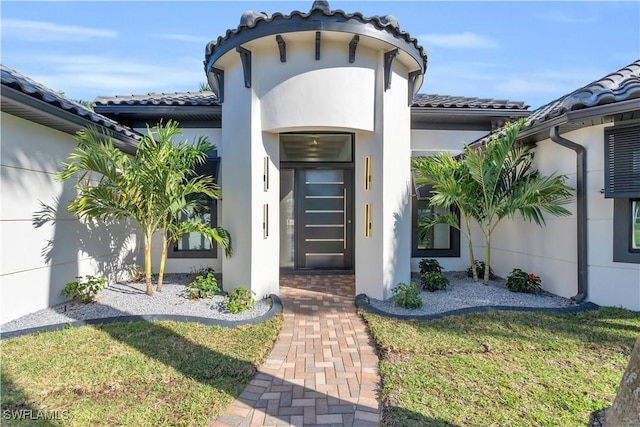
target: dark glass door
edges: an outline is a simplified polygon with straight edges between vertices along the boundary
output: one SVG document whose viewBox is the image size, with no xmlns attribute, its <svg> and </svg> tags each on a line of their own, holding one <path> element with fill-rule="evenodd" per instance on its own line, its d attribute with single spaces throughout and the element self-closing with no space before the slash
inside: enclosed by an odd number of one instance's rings
<svg viewBox="0 0 640 427">
<path fill-rule="evenodd" d="M 352 171 L 347 169 L 297 169 L 295 173 L 296 177 L 296 218 L 295 222 L 296 262 L 296 267 L 304 269 L 352 269 L 353 265 L 352 222 Z"/>
</svg>

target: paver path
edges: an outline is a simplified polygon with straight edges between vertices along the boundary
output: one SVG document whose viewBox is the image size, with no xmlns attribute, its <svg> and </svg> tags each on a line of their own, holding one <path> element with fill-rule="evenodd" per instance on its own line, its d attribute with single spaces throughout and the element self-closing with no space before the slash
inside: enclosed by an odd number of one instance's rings
<svg viewBox="0 0 640 427">
<path fill-rule="evenodd" d="M 315 425 L 356 426 L 380 426 L 378 358 L 364 323 L 356 313 L 354 302 L 354 278 L 348 275 L 306 276 L 281 276 L 280 293 L 284 308 L 284 325 L 268 359 L 251 382 L 226 412 L 214 422 L 213 426 L 311 426 Z"/>
</svg>

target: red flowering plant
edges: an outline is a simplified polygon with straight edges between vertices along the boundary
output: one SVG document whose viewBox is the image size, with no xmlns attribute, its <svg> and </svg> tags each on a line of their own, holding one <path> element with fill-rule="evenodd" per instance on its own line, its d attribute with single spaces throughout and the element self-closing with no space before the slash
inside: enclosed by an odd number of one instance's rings
<svg viewBox="0 0 640 427">
<path fill-rule="evenodd" d="M 506 287 L 513 292 L 534 293 L 538 293 L 541 289 L 541 278 L 532 273 L 527 273 L 518 268 L 514 268 L 507 278 Z"/>
</svg>

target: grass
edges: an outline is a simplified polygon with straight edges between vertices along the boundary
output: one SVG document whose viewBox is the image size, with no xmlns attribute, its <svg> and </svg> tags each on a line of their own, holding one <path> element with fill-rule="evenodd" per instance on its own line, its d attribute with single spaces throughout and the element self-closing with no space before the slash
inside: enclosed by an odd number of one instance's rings
<svg viewBox="0 0 640 427">
<path fill-rule="evenodd" d="M 169 425 L 191 426 L 208 424 L 224 411 L 254 375 L 256 366 L 263 362 L 271 349 L 282 324 L 282 316 L 277 316 L 261 324 L 243 326 L 231 329 L 193 323 L 157 322 L 118 323 L 91 327 L 82 327 L 15 338 L 2 342 L 2 378 L 1 401 L 3 410 L 31 409 L 44 411 L 58 420 L 22 420 L 23 425 L 67 425 L 72 426 L 127 425 L 146 426 Z M 4 419 L 2 425 L 21 424 L 17 421 Z"/>
<path fill-rule="evenodd" d="M 574 314 L 555 314 L 504 312 L 493 312 L 450 317 L 434 321 L 403 321 L 386 318 L 362 312 L 381 353 L 380 372 L 385 426 L 571 426 L 586 425 L 591 412 L 611 405 L 640 329 L 640 314 L 619 309 L 602 308 L 596 311 Z"/>
</svg>

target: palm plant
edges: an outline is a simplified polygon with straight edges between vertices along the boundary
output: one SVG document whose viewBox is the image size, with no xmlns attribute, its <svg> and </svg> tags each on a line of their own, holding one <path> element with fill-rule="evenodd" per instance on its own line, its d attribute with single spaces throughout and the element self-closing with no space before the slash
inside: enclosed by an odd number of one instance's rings
<svg viewBox="0 0 640 427">
<path fill-rule="evenodd" d="M 140 142 L 135 156 L 129 156 L 118 149 L 109 134 L 96 128 L 81 129 L 76 135 L 79 144 L 57 175 L 58 180 L 75 179 L 74 187 L 79 195 L 68 205 L 68 210 L 76 214 L 81 220 L 111 222 L 133 217 L 143 234 L 146 289 L 148 296 L 153 294 L 151 275 L 151 239 L 156 232 L 163 231 L 163 246 L 157 291 L 161 291 L 168 241 L 167 232 L 174 238 L 180 230 L 198 230 L 224 247 L 228 256 L 231 252 L 231 241 L 227 232 L 200 225 L 177 225 L 179 214 L 193 208 L 201 194 L 215 199 L 219 197 L 219 189 L 210 177 L 195 177 L 195 165 L 204 161 L 206 154 L 213 147 L 202 137 L 193 146 L 184 141 L 173 144 L 173 138 L 182 134 L 176 122 L 170 121 L 165 125 L 159 123 L 153 132 L 149 127 L 147 134 Z"/>
<path fill-rule="evenodd" d="M 566 184 L 566 177 L 554 173 L 545 177 L 539 175 L 538 171 L 533 169 L 534 150 L 532 145 L 516 144 L 518 134 L 524 125 L 524 120 L 507 124 L 502 132 L 493 136 L 486 146 L 473 149 L 468 147 L 462 160 L 472 182 L 479 192 L 480 197 L 476 202 L 478 211 L 475 217 L 485 238 L 485 264 L 490 267 L 491 255 L 491 237 L 498 224 L 506 217 L 513 218 L 518 212 L 525 221 L 533 222 L 540 226 L 545 225 L 544 212 L 557 216 L 567 216 L 572 214 L 562 206 L 573 201 L 572 188 Z M 487 285 L 489 278 L 489 268 L 486 268 L 483 282 Z"/>
<path fill-rule="evenodd" d="M 426 236 L 431 228 L 437 224 L 445 224 L 458 230 L 467 238 L 469 255 L 471 265 L 475 264 L 471 230 L 471 219 L 479 220 L 479 214 L 477 202 L 479 191 L 477 184 L 471 179 L 465 164 L 456 160 L 450 153 L 440 153 L 435 156 L 412 158 L 412 169 L 417 172 L 416 185 L 430 185 L 433 193 L 428 202 L 433 206 L 442 207 L 445 213 L 436 212 L 431 216 L 424 216 L 420 218 L 418 226 L 418 236 L 421 240 Z M 457 216 L 450 210 L 454 206 L 462 215 L 464 227 L 460 224 Z M 474 280 L 478 279 L 475 268 L 473 274 Z"/>
</svg>

